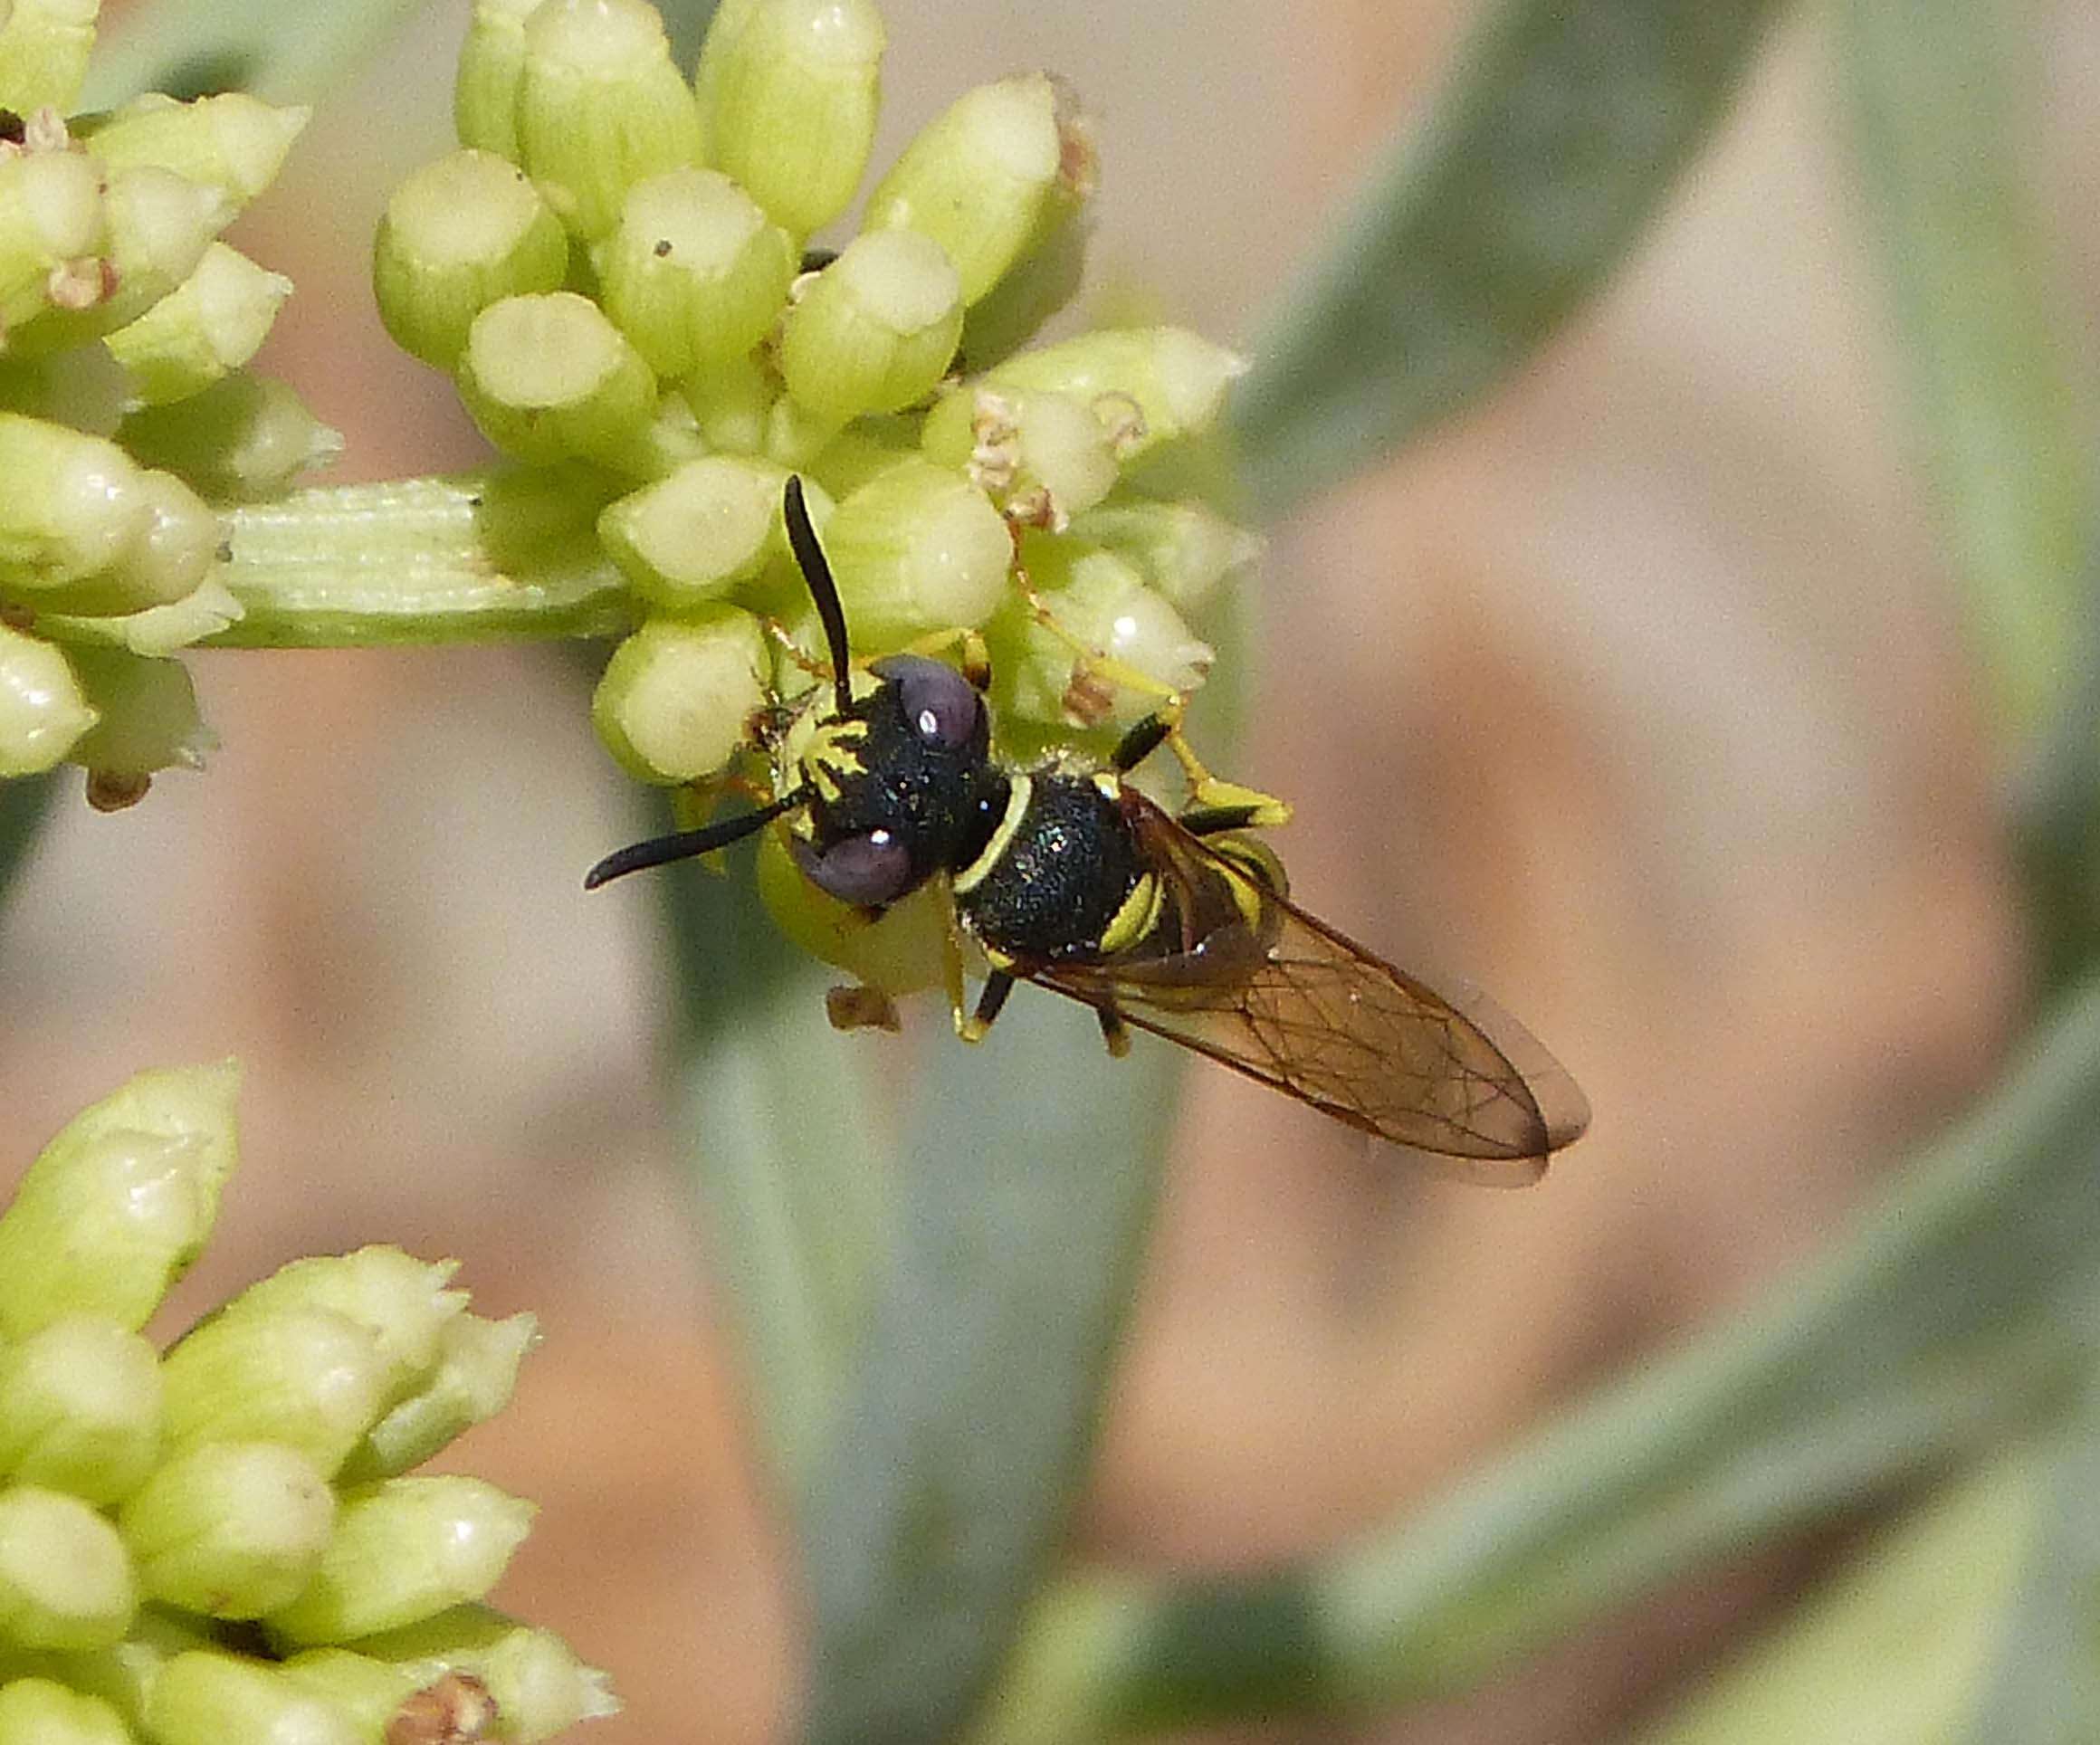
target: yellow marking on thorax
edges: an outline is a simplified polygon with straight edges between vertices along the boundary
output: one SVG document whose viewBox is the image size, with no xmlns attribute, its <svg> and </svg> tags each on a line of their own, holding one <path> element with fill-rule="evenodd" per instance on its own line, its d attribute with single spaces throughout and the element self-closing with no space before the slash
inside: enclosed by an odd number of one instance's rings
<svg viewBox="0 0 2100 1745">
<path fill-rule="evenodd" d="M 952 888 L 957 894 L 966 894 L 976 887 L 1005 853 L 1026 810 L 1032 793 L 1032 778 L 1025 773 L 1010 777 L 1009 797 L 1001 819 L 982 852 L 953 880 Z"/>
<path fill-rule="evenodd" d="M 1142 872 L 1102 932 L 1099 949 L 1103 955 L 1111 956 L 1124 951 L 1147 937 L 1157 923 L 1163 901 L 1163 888 L 1157 875 L 1150 871 Z"/>
</svg>

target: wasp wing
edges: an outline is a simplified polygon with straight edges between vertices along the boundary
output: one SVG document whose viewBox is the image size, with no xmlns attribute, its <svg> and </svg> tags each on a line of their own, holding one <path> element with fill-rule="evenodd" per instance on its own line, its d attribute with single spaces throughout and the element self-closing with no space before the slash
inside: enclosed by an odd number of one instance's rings
<svg viewBox="0 0 2100 1745">
<path fill-rule="evenodd" d="M 1161 921 L 1137 949 L 1092 964 L 1055 964 L 1032 970 L 1029 978 L 1188 1047 L 1382 1139 L 1458 1160 L 1465 1176 L 1508 1184 L 1536 1180 L 1551 1152 L 1573 1141 L 1588 1125 L 1589 1109 L 1570 1076 L 1523 1027 L 1475 990 L 1441 996 L 1308 913 L 1146 803 L 1134 819 L 1147 863 L 1163 882 Z"/>
</svg>

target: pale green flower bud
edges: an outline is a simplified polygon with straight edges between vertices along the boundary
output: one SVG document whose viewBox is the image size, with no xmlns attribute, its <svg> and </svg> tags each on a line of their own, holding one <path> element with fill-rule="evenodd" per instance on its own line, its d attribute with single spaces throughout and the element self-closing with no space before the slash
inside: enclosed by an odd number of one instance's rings
<svg viewBox="0 0 2100 1745">
<path fill-rule="evenodd" d="M 864 221 L 864 229 L 913 228 L 939 243 L 959 273 L 964 302 L 975 305 L 1030 249 L 1055 197 L 1064 153 L 1059 88 L 1045 74 L 1014 77 L 967 92 L 920 133 L 873 190 Z"/>
<path fill-rule="evenodd" d="M 54 635 L 62 634 L 103 646 L 116 646 L 145 658 L 164 658 L 223 631 L 244 616 L 244 607 L 215 576 L 179 601 L 117 616 L 98 618 L 40 613 L 39 624 L 49 627 Z"/>
<path fill-rule="evenodd" d="M 233 212 L 245 206 L 272 185 L 311 113 L 306 106 L 276 107 L 241 91 L 232 91 L 182 102 L 157 93 L 144 95 L 97 122 L 86 137 L 91 153 L 113 169 L 148 166 L 173 172 L 190 183 L 222 195 Z"/>
<path fill-rule="evenodd" d="M 871 921 L 864 908 L 838 901 L 815 885 L 799 867 L 778 831 L 768 830 L 762 837 L 756 862 L 757 889 L 763 903 L 786 939 L 822 961 L 849 971 L 864 986 L 897 997 L 940 986 L 949 941 L 947 912 L 938 894 L 928 886 L 891 905 Z"/>
<path fill-rule="evenodd" d="M 167 1288 L 195 1260 L 210 1231 L 224 1182 L 234 1167 L 238 1066 L 229 1061 L 216 1065 L 147 1072 L 72 1120 L 34 1160 L 0 1222 L 0 1332 L 19 1340 L 71 1314 L 96 1314 L 136 1330 L 151 1316 Z"/>
<path fill-rule="evenodd" d="M 847 426 L 825 446 L 804 471 L 806 484 L 817 483 L 834 499 L 847 495 L 880 474 L 904 462 L 921 457 L 918 428 L 909 417 L 864 419 Z"/>
<path fill-rule="evenodd" d="M 130 1564 L 116 1528 L 78 1496 L 17 1483 L 0 1490 L 0 1640 L 35 1649 L 99 1649 L 121 1640 L 137 1607 L 137 1591 Z"/>
<path fill-rule="evenodd" d="M 11 348 L 33 356 L 88 343 L 133 321 L 180 285 L 194 272 L 210 243 L 235 212 L 234 202 L 220 191 L 200 186 L 156 165 L 136 165 L 110 171 L 102 198 L 106 232 L 101 272 L 90 295 L 53 307 L 21 324 L 8 336 Z"/>
<path fill-rule="evenodd" d="M 93 41 L 100 0 L 14 0 L 11 7 L 0 10 L 0 106 L 24 116 L 47 106 L 62 113 L 72 108 L 83 81 Z"/>
<path fill-rule="evenodd" d="M 93 258 L 104 239 L 100 171 L 82 151 L 59 150 L 0 152 L 0 340 L 14 328 L 66 298 L 100 295 L 100 266 Z"/>
<path fill-rule="evenodd" d="M 1085 403 L 1072 396 L 1055 392 L 1011 393 L 981 383 L 944 395 L 925 419 L 921 441 L 929 458 L 958 468 L 1003 506 L 1008 518 L 1020 524 L 1061 532 L 1073 516 L 1101 501 L 1118 482 L 1119 465 L 1108 434 Z"/>
<path fill-rule="evenodd" d="M 272 1314 L 302 1307 L 334 1310 L 375 1335 L 385 1367 L 384 1388 L 389 1401 L 402 1397 L 424 1383 L 439 1359 L 444 1331 L 467 1308 L 467 1292 L 445 1288 L 459 1266 L 456 1261 L 425 1263 L 389 1244 L 373 1244 L 340 1256 L 314 1256 L 293 1261 L 247 1289 L 225 1307 L 226 1315 Z"/>
<path fill-rule="evenodd" d="M 804 237 L 840 215 L 850 203 L 868 161 L 879 102 L 879 68 L 886 35 L 873 0 L 759 0 L 755 5 L 722 6 L 711 26 L 701 65 L 709 159 L 746 189 L 790 234 Z"/>
<path fill-rule="evenodd" d="M 448 371 L 455 368 L 473 318 L 501 298 L 557 290 L 568 276 L 568 235 L 532 183 L 517 166 L 488 151 L 461 150 L 415 170 L 392 193 L 377 234 L 374 260 L 374 288 L 383 322 L 398 345 L 424 361 Z"/>
<path fill-rule="evenodd" d="M 382 1415 L 387 1367 L 376 1335 L 339 1312 L 321 1308 L 294 1308 L 269 1313 L 223 1312 L 191 1330 L 163 1358 L 168 1445 L 178 1452 L 211 1441 L 275 1441 L 307 1454 L 324 1473 L 331 1475 Z"/>
<path fill-rule="evenodd" d="M 0 1349 L 0 1474 L 105 1505 L 120 1500 L 138 1488 L 159 1456 L 163 1391 L 157 1351 L 139 1333 L 107 1320 L 81 1315 L 55 1321 L 16 1344 Z"/>
<path fill-rule="evenodd" d="M 98 719 L 63 652 L 52 645 L 0 623 L 0 778 L 35 775 L 56 767 Z"/>
<path fill-rule="evenodd" d="M 1060 160 L 1057 176 L 1017 260 L 968 311 L 960 349 L 963 367 L 977 371 L 998 364 L 1030 340 L 1040 328 L 1068 304 L 1083 282 L 1092 224 L 1089 204 L 1097 182 L 1097 164 L 1090 124 L 1061 84 L 1057 85 Z"/>
<path fill-rule="evenodd" d="M 1135 500 L 1126 502 L 1104 503 L 1074 517 L 1070 529 L 1076 539 L 1107 548 L 1134 565 L 1148 582 L 1181 612 L 1200 609 L 1227 576 L 1257 560 L 1265 546 L 1258 534 L 1236 527 L 1198 501 L 1173 502 Z"/>
<path fill-rule="evenodd" d="M 983 625 L 1005 598 L 1014 548 L 1006 522 L 987 498 L 953 472 L 915 458 L 884 471 L 842 500 L 821 531 L 859 653 L 892 650 L 927 632 Z"/>
<path fill-rule="evenodd" d="M 330 1647 L 304 1651 L 282 1662 L 283 1673 L 353 1721 L 362 1740 L 393 1741 L 402 1736 L 387 1731 L 420 1687 L 415 1672 L 356 1651 Z M 453 1736 L 439 1732 L 433 1734 L 409 1733 L 406 1736 L 416 1745 L 427 1740 L 443 1741 Z M 480 1736 L 469 1731 L 461 1737 L 469 1740 Z"/>
<path fill-rule="evenodd" d="M 118 440 L 138 460 L 177 474 L 210 502 L 242 502 L 276 497 L 301 472 L 333 461 L 343 446 L 339 434 L 318 422 L 292 388 L 278 380 L 238 369 L 200 393 L 173 405 L 148 407 L 128 415 L 119 426 Z"/>
<path fill-rule="evenodd" d="M 521 1745 L 554 1739 L 579 1722 L 615 1715 L 620 1710 L 605 1673 L 581 1663 L 565 1643 L 550 1632 L 528 1626 L 484 1606 L 464 1604 L 408 1626 L 360 1641 L 359 1652 L 392 1662 L 428 1683 L 449 1672 L 469 1674 L 484 1685 L 501 1716 L 501 1736 Z"/>
<path fill-rule="evenodd" d="M 520 1363 L 539 1338 L 535 1316 L 522 1312 L 501 1321 L 464 1314 L 447 1323 L 440 1339 L 436 1366 L 421 1388 L 396 1406 L 379 1421 L 344 1464 L 340 1476 L 348 1483 L 395 1476 L 421 1464 L 464 1432 L 494 1416 L 511 1399 Z"/>
<path fill-rule="evenodd" d="M 617 228 L 596 253 L 606 309 L 658 374 L 682 377 L 699 368 L 721 367 L 746 357 L 778 320 L 798 267 L 798 253 L 790 239 L 742 189 L 717 171 L 684 167 L 639 182 L 625 195 Z"/>
<path fill-rule="evenodd" d="M 72 1688 L 107 1701 L 134 1730 L 142 1730 L 148 1694 L 164 1667 L 179 1654 L 213 1645 L 201 1622 L 148 1605 L 140 1607 L 124 1638 L 110 1646 L 88 1652 L 68 1652 L 51 1656 L 54 1674 Z"/>
<path fill-rule="evenodd" d="M 565 224 L 581 235 L 594 239 L 612 231 L 629 187 L 654 174 L 700 161 L 700 124 L 691 90 L 672 62 L 661 17 L 644 0 L 547 0 L 524 23 L 524 62 L 517 114 L 521 160 Z"/>
<path fill-rule="evenodd" d="M 203 390 L 248 361 L 259 348 L 292 287 L 289 279 L 268 271 L 224 243 L 213 243 L 187 281 L 136 320 L 107 336 L 104 345 L 129 373 L 135 398 L 145 405 L 180 401 Z"/>
<path fill-rule="evenodd" d="M 136 462 L 115 443 L 42 420 L 0 412 L 0 476 L 8 485 L 0 494 L 0 586 L 43 589 L 110 570 L 142 536 L 151 510 Z"/>
<path fill-rule="evenodd" d="M 1246 372 L 1246 360 L 1187 329 L 1174 327 L 1095 330 L 1061 343 L 1014 356 L 989 373 L 989 382 L 1000 388 L 1061 391 L 1088 403 L 1109 433 L 1118 456 L 1126 462 L 1163 442 L 1204 431 L 1218 415 L 1231 381 Z"/>
<path fill-rule="evenodd" d="M 939 245 L 912 230 L 873 231 L 856 239 L 828 266 L 807 280 L 803 293 L 788 313 L 780 343 L 779 366 L 789 394 L 803 406 L 840 422 L 865 414 L 898 411 L 927 396 L 947 370 L 960 334 L 962 313 L 959 280 Z"/>
<path fill-rule="evenodd" d="M 454 128 L 461 145 L 517 161 L 520 156 L 517 129 L 518 96 L 523 75 L 525 23 L 544 0 L 476 0 L 456 69 L 453 100 Z"/>
<path fill-rule="evenodd" d="M 655 381 L 645 362 L 597 307 L 579 295 L 566 291 L 504 299 L 483 311 L 472 322 L 460 366 L 459 385 L 467 408 L 492 443 L 520 459 L 542 464 L 616 450 L 655 410 Z"/>
<path fill-rule="evenodd" d="M 117 1711 L 99 1698 L 81 1693 L 46 1678 L 30 1677 L 0 1685 L 0 1745 L 131 1745 L 134 1738 Z"/>
<path fill-rule="evenodd" d="M 187 669 L 173 659 L 146 659 L 121 649 L 80 648 L 72 655 L 87 695 L 101 719 L 75 746 L 71 758 L 90 771 L 88 797 L 99 810 L 119 810 L 143 798 L 153 775 L 166 768 L 202 768 L 205 754 L 215 748 L 218 740 L 203 720 Z"/>
<path fill-rule="evenodd" d="M 768 373 L 754 358 L 745 357 L 692 374 L 680 385 L 680 393 L 692 412 L 704 441 L 714 452 L 754 453 L 764 444 L 770 410 L 777 396 L 777 386 Z"/>
<path fill-rule="evenodd" d="M 763 0 L 721 0 L 713 8 L 694 71 L 693 84 L 702 131 L 702 162 L 711 164 L 719 162 L 711 136 L 712 118 L 724 69 L 731 63 L 730 51 L 747 24 L 763 4 Z"/>
<path fill-rule="evenodd" d="M 120 1509 L 119 1530 L 134 1559 L 140 1585 L 148 1597 L 196 1613 L 229 1619 L 254 1619 L 291 1603 L 314 1576 L 330 1536 L 336 1511 L 335 1496 L 312 1462 L 293 1449 L 267 1442 L 210 1442 L 177 1454 L 151 1475 Z"/>
<path fill-rule="evenodd" d="M 99 574 L 41 591 L 35 596 L 37 610 L 78 615 L 110 615 L 138 612 L 186 598 L 204 582 L 215 560 L 222 535 L 218 520 L 188 486 L 171 473 L 157 470 L 139 472 L 135 482 L 135 499 L 146 510 L 129 545 Z"/>
<path fill-rule="evenodd" d="M 1114 555 L 1064 539 L 1035 539 L 1023 548 L 1031 577 L 1058 625 L 1094 653 L 1132 668 L 1173 691 L 1188 691 L 1201 685 L 1215 655 L 1165 599 L 1146 586 L 1135 568 Z M 1158 706 L 1159 698 L 1086 670 L 1071 644 L 1035 622 L 1026 609 L 1010 609 L 991 633 L 995 704 L 1017 717 L 1088 727 L 1132 725 Z"/>
<path fill-rule="evenodd" d="M 274 1635 L 289 1643 L 308 1645 L 350 1641 L 420 1621 L 461 1603 L 480 1598 L 494 1586 L 529 1530 L 535 1508 L 476 1478 L 448 1476 L 393 1478 L 345 1493 L 332 1539 L 312 1582 L 297 1599 L 267 1620 Z"/>
<path fill-rule="evenodd" d="M 680 619 L 653 619 L 616 648 L 593 697 L 592 718 L 602 742 L 628 772 L 643 781 L 673 786 L 718 773 L 747 739 L 749 717 L 765 702 L 768 660 L 761 627 L 749 612 L 716 606 Z"/>
<path fill-rule="evenodd" d="M 781 506 L 786 472 L 768 462 L 739 456 L 711 455 L 691 462 L 667 477 L 611 504 L 599 517 L 598 537 L 645 599 L 673 610 L 705 604 L 756 575 L 770 557 L 782 550 Z"/>
<path fill-rule="evenodd" d="M 150 1688 L 146 1707 L 146 1728 L 155 1745 L 371 1745 L 351 1719 L 282 1668 L 223 1652 L 194 1652 L 177 1656 L 167 1664 Z"/>
</svg>

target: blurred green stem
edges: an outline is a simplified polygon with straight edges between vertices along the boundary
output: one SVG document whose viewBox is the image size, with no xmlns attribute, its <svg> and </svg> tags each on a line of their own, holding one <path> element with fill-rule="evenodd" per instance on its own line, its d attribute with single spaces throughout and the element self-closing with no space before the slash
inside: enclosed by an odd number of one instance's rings
<svg viewBox="0 0 2100 1745">
<path fill-rule="evenodd" d="M 2100 1262 L 2100 983 L 2087 983 L 2060 1006 L 1998 1093 L 1913 1164 L 1843 1250 L 1771 1294 L 1762 1309 L 1620 1383 L 1427 1512 L 1331 1559 L 1259 1579 L 1178 1586 L 1122 1578 L 1088 1578 L 1053 1595 L 1028 1635 L 982 1745 L 1096 1739 L 1225 1717 L 1366 1707 L 1448 1695 L 1673 1578 L 1859 1506 L 2042 1409 L 2089 1360 Z"/>
<path fill-rule="evenodd" d="M 5 904 L 15 876 L 33 845 L 55 795 L 59 779 L 52 775 L 0 780 L 0 915 L 4 915 Z"/>
<path fill-rule="evenodd" d="M 1868 215 L 1877 228 L 1896 306 L 1919 441 L 1985 670 L 2016 731 L 2030 733 L 2060 701 L 2085 635 L 2100 456 L 2094 412 L 2095 361 L 2052 250 L 2028 119 L 2041 111 L 2032 59 L 2040 53 L 2038 14 L 1968 0 L 1845 0 L 1838 9 Z"/>
</svg>

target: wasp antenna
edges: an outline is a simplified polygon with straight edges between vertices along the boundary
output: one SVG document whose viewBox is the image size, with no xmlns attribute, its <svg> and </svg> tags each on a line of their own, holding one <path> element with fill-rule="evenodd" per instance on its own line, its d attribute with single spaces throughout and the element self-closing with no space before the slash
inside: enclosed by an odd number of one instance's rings
<svg viewBox="0 0 2100 1745">
<path fill-rule="evenodd" d="M 840 596 L 807 510 L 802 481 L 798 475 L 790 475 L 785 487 L 784 517 L 791 548 L 815 604 L 826 637 L 832 664 L 837 711 L 845 714 L 851 704 L 850 655 L 846 626 Z"/>
<path fill-rule="evenodd" d="M 587 892 L 631 872 L 711 853 L 756 833 L 768 823 L 808 802 L 807 790 L 799 789 L 758 810 L 688 831 L 673 834 L 635 844 L 605 857 L 587 873 L 583 886 Z"/>
</svg>

